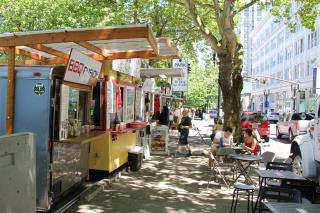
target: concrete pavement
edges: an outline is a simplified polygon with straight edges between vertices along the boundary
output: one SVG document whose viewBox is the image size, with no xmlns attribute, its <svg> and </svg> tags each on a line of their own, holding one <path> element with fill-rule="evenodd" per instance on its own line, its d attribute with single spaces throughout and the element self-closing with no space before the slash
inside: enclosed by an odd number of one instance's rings
<svg viewBox="0 0 320 213">
<path fill-rule="evenodd" d="M 212 172 L 207 170 L 207 158 L 202 155 L 204 150 L 208 150 L 210 141 L 209 136 L 211 133 L 210 121 L 195 121 L 195 125 L 201 129 L 200 133 L 204 136 L 205 142 L 201 140 L 197 131 L 192 130 L 190 134 L 190 141 L 194 156 L 187 158 L 183 155 L 177 156 L 174 154 L 177 146 L 178 136 L 177 132 L 170 137 L 169 148 L 172 156 L 152 156 L 150 160 L 144 161 L 141 171 L 136 172 L 122 173 L 116 182 L 107 185 L 101 190 L 96 193 L 95 197 L 89 201 L 82 200 L 78 202 L 66 212 L 77 212 L 82 213 L 99 212 L 135 212 L 139 213 L 154 212 L 161 212 L 172 213 L 177 212 L 181 213 L 188 212 L 215 212 L 220 213 L 229 212 L 232 196 L 233 188 L 227 188 L 223 185 L 221 180 L 212 183 L 207 190 L 207 182 Z M 237 208 L 238 213 L 246 212 L 246 202 L 243 198 Z M 271 141 L 264 149 L 270 149 L 279 142 Z M 273 150 L 279 150 L 277 147 Z"/>
</svg>

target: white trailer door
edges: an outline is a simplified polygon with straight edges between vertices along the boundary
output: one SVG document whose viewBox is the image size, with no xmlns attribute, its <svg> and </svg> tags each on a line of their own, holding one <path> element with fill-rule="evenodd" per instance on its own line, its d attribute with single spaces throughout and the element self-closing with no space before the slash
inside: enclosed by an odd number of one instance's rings
<svg viewBox="0 0 320 213">
<path fill-rule="evenodd" d="M 314 133 L 315 139 L 313 140 L 314 146 L 314 153 L 315 159 L 316 161 L 320 162 L 320 106 L 318 106 L 317 114 L 316 114 L 314 123 L 315 127 L 315 135 Z"/>
</svg>

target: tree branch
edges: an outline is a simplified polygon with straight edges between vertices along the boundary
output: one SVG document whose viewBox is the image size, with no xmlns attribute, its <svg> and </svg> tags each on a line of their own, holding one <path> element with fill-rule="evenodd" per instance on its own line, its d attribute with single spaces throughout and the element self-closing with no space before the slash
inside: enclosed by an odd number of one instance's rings
<svg viewBox="0 0 320 213">
<path fill-rule="evenodd" d="M 199 1 L 194 1 L 194 4 L 197 6 L 204 7 L 212 9 L 215 9 L 215 6 L 211 4 L 198 2 Z"/>
<path fill-rule="evenodd" d="M 215 10 L 215 17 L 219 32 L 221 36 L 221 44 L 222 48 L 225 48 L 226 46 L 226 41 L 225 34 L 223 28 L 223 20 L 222 15 L 221 17 L 223 11 L 221 9 L 219 4 L 219 0 L 213 0 L 214 5 L 215 9 L 214 12 Z"/>
<path fill-rule="evenodd" d="M 234 10 L 234 6 L 235 0 L 225 0 L 224 5 L 224 13 L 223 18 L 224 26 L 223 24 L 224 29 L 223 30 L 225 34 L 227 42 L 227 47 L 229 54 L 233 56 L 235 54 L 236 48 L 236 43 L 237 39 L 236 35 L 234 31 L 234 23 L 233 18 L 234 18 L 233 14 Z"/>
<path fill-rule="evenodd" d="M 197 13 L 195 4 L 193 0 L 184 0 L 185 6 L 186 8 L 189 12 L 191 16 L 192 20 L 194 24 L 207 41 L 211 47 L 215 52 L 219 54 L 223 53 L 223 51 L 218 45 L 218 41 L 217 39 L 204 24 L 201 18 Z"/>
<path fill-rule="evenodd" d="M 240 7 L 239 8 L 239 9 L 235 11 L 234 15 L 239 13 L 244 10 L 250 7 L 256 3 L 260 2 L 258 1 L 260 0 L 252 0 L 252 1 Z"/>
</svg>

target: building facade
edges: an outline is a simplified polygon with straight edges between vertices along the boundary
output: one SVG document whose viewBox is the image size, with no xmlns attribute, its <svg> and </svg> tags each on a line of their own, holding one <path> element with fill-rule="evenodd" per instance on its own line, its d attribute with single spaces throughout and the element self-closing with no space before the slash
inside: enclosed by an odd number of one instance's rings
<svg viewBox="0 0 320 213">
<path fill-rule="evenodd" d="M 263 81 L 252 81 L 251 108 L 252 111 L 276 111 L 280 112 L 297 111 L 301 112 L 314 110 L 315 104 L 315 94 L 319 85 L 317 86 L 317 72 L 320 68 L 320 35 L 319 37 L 320 22 L 317 18 L 316 31 L 313 32 L 305 28 L 296 19 L 297 25 L 295 32 L 292 32 L 285 24 L 283 20 L 275 24 L 275 19 L 270 13 L 266 13 L 259 23 L 255 27 L 251 33 L 250 38 L 252 45 L 251 52 L 248 56 L 251 63 L 251 72 L 247 73 L 253 77 Z M 292 12 L 298 7 L 296 5 Z"/>
<path fill-rule="evenodd" d="M 250 37 L 250 34 L 254 29 L 261 19 L 264 12 L 260 10 L 258 5 L 256 4 L 252 6 L 248 8 L 247 8 L 241 13 L 238 27 L 237 28 L 237 32 L 240 37 L 243 47 L 244 60 L 243 61 L 243 69 L 242 71 L 243 75 L 251 75 L 252 65 L 251 56 L 252 58 L 252 45 Z M 244 83 L 242 94 L 242 107 L 244 111 L 249 110 L 250 106 L 251 106 L 251 102 L 250 98 L 252 87 L 250 80 L 249 81 L 245 80 Z"/>
</svg>

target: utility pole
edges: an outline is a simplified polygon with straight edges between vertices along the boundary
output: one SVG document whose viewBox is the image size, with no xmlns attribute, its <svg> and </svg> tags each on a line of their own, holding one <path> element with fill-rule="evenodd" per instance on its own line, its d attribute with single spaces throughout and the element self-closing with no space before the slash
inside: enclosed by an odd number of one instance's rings
<svg viewBox="0 0 320 213">
<path fill-rule="evenodd" d="M 218 78 L 218 93 L 217 108 L 217 119 L 220 119 L 220 111 L 221 95 L 221 91 L 219 83 L 219 76 Z M 213 65 L 217 64 L 216 63 L 216 55 L 217 54 L 213 53 Z"/>
<path fill-rule="evenodd" d="M 217 111 L 218 109 L 217 114 L 217 118 L 220 119 L 220 109 L 221 95 L 221 91 L 219 83 L 218 85 L 218 94 L 217 107 Z"/>
</svg>

